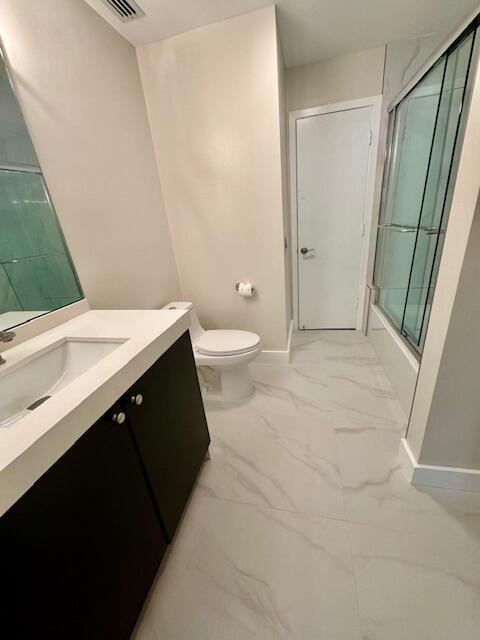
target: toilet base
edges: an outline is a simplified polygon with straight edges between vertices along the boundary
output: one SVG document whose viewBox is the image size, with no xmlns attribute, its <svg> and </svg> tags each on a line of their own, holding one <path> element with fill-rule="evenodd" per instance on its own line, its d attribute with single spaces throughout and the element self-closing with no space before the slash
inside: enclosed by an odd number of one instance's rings
<svg viewBox="0 0 480 640">
<path fill-rule="evenodd" d="M 200 385 L 205 399 L 211 400 L 232 402 L 245 400 L 253 394 L 254 390 L 254 386 L 251 380 L 248 364 L 236 365 L 238 366 L 224 367 L 199 366 L 198 369 Z"/>
<path fill-rule="evenodd" d="M 220 369 L 221 387 L 222 398 L 226 401 L 236 401 L 243 400 L 249 397 L 253 394 L 254 388 L 250 375 L 248 364 L 242 364 L 232 367 L 228 367 Z"/>
</svg>

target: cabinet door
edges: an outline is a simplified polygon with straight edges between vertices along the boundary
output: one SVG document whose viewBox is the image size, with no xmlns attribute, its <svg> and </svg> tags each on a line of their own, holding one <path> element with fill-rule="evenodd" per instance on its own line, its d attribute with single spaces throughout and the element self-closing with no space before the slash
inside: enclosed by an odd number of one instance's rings
<svg viewBox="0 0 480 640">
<path fill-rule="evenodd" d="M 172 539 L 209 446 L 210 439 L 188 330 L 144 375 L 131 389 L 126 399 L 126 406 L 135 439 L 157 504 L 158 510 L 169 540 Z M 144 400 L 138 406 L 134 400 L 140 394 Z"/>
<path fill-rule="evenodd" d="M 12 639 L 41 638 L 69 640 L 121 640 L 129 638 L 167 546 L 127 424 L 117 424 L 112 419 L 113 412 L 122 410 L 116 407 L 87 431 L 57 463 L 45 473 L 23 497 L 0 519 L 2 637 Z"/>
</svg>

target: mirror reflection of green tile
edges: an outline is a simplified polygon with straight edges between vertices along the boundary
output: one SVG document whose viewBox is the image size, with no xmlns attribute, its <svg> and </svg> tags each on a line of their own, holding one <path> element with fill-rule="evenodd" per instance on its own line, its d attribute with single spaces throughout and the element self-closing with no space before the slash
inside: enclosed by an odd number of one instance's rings
<svg viewBox="0 0 480 640">
<path fill-rule="evenodd" d="M 57 309 L 81 299 L 83 295 L 60 228 L 20 107 L 13 90 L 3 57 L 0 57 L 0 329 L 4 329 L 29 317 Z"/>
</svg>

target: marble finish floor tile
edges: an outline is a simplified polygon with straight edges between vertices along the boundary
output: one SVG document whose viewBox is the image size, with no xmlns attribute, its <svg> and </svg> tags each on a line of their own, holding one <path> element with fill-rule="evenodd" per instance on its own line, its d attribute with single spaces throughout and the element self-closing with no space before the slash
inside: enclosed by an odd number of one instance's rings
<svg viewBox="0 0 480 640">
<path fill-rule="evenodd" d="M 211 460 L 205 464 L 199 479 L 200 491 L 207 496 L 272 507 L 302 513 L 344 519 L 343 495 L 338 462 L 337 447 L 331 412 L 325 408 L 325 402 L 302 398 L 293 392 L 283 393 L 285 373 L 279 368 L 266 365 L 282 379 L 281 388 L 269 382 L 267 394 L 263 392 L 264 385 L 258 383 L 259 371 L 255 373 L 257 393 L 249 402 L 238 406 L 230 406 L 219 403 L 206 404 L 212 442 L 210 448 Z M 291 380 L 296 380 L 297 374 L 292 371 Z M 267 372 L 262 371 L 262 379 Z"/>
<path fill-rule="evenodd" d="M 277 402 L 287 403 L 291 408 L 299 409 L 306 407 L 321 411 L 331 411 L 331 406 L 329 394 L 329 377 L 322 362 L 298 362 L 294 360 L 288 365 L 252 364 L 250 368 L 252 378 L 258 395 L 271 398 Z"/>
<path fill-rule="evenodd" d="M 337 424 L 341 427 L 348 425 L 352 427 L 365 428 L 379 428 L 403 433 L 407 423 L 407 418 L 394 391 L 379 362 L 370 344 L 362 343 L 353 345 L 348 353 L 341 356 L 327 358 L 326 366 L 329 370 L 329 396 Z"/>
<path fill-rule="evenodd" d="M 387 529 L 352 523 L 348 524 L 358 596 L 360 615 L 365 640 L 472 640 L 480 635 L 480 528 L 470 529 L 462 518 L 457 518 L 447 532 L 433 528 L 406 532 L 397 532 Z"/>
<path fill-rule="evenodd" d="M 211 437 L 211 459 L 204 464 L 195 492 L 139 626 L 135 640 L 358 640 L 473 640 L 480 636 L 480 493 L 413 487 L 404 477 L 397 458 L 401 439 L 407 420 L 369 340 L 356 331 L 311 331 L 294 334 L 291 365 L 251 364 L 251 372 L 257 392 L 244 403 L 205 402 Z M 204 386 L 215 390 L 220 382 L 214 371 L 207 370 L 201 379 Z"/>
<path fill-rule="evenodd" d="M 440 489 L 427 487 L 417 487 L 409 483 L 401 470 L 398 455 L 400 440 L 398 434 L 373 428 L 363 430 L 347 428 L 336 430 L 340 469 L 344 495 L 346 518 L 353 522 L 370 524 L 401 531 L 440 530 L 446 531 L 451 527 L 455 528 L 459 519 L 480 525 L 480 493 Z"/>
<path fill-rule="evenodd" d="M 150 602 L 136 635 L 136 640 L 145 640 L 152 637 L 156 640 L 276 640 L 280 639 L 297 640 L 360 640 L 361 636 L 350 556 L 346 523 L 207 498 L 195 494 L 167 561 L 151 595 Z"/>
</svg>

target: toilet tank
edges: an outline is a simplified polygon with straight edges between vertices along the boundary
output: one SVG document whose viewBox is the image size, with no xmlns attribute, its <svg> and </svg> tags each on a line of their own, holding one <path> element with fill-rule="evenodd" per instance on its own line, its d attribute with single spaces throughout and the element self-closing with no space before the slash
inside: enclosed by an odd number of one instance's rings
<svg viewBox="0 0 480 640">
<path fill-rule="evenodd" d="M 164 306 L 163 309 L 172 309 L 189 310 L 190 320 L 191 321 L 190 328 L 190 333 L 192 344 L 194 344 L 200 335 L 204 333 L 205 331 L 199 322 L 196 312 L 194 308 L 193 303 L 184 301 L 173 301 Z"/>
</svg>

